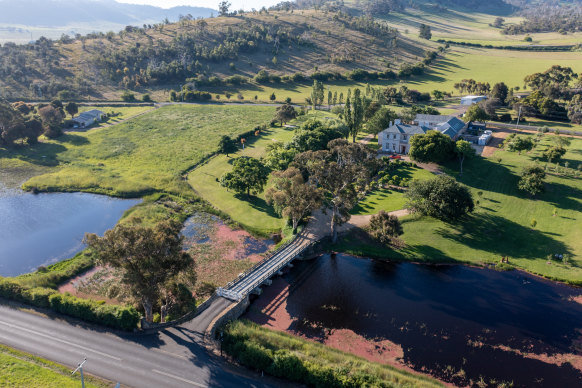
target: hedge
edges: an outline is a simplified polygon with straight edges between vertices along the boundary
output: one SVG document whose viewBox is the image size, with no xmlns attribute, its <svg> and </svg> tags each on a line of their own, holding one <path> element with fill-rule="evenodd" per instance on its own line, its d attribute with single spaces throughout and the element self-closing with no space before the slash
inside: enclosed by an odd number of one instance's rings
<svg viewBox="0 0 582 388">
<path fill-rule="evenodd" d="M 349 354 L 315 343 L 283 333 L 272 331 L 261 327 L 251 322 L 241 320 L 232 322 L 225 327 L 222 346 L 225 351 L 243 365 L 258 371 L 295 382 L 315 387 L 324 387 L 353 388 L 366 386 L 399 388 L 404 387 L 410 388 L 415 387 L 423 388 L 442 387 L 441 383 L 428 377 L 413 375 L 406 371 L 398 370 L 391 366 L 372 363 L 353 355 Z"/>
<path fill-rule="evenodd" d="M 47 308 L 62 314 L 77 318 L 89 322 L 97 323 L 117 329 L 130 330 L 136 328 L 140 319 L 140 314 L 135 308 L 124 306 L 107 304 L 103 301 L 97 301 L 90 299 L 86 299 L 78 298 L 69 294 L 62 294 L 57 291 L 52 289 L 39 287 L 31 288 L 24 286 L 14 281 L 0 278 L 0 296 L 9 299 L 38 307 Z"/>
</svg>

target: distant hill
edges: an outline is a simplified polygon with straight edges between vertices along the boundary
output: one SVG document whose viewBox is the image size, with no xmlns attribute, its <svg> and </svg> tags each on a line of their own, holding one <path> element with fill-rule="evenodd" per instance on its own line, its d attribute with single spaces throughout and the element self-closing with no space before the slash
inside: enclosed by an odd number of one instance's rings
<svg viewBox="0 0 582 388">
<path fill-rule="evenodd" d="M 10 98 L 49 98 L 64 92 L 72 98 L 119 98 L 120 91 L 127 89 L 143 91 L 174 89 L 194 78 L 197 86 L 213 86 L 223 81 L 236 85 L 255 77 L 260 70 L 266 70 L 271 77 L 271 82 L 286 82 L 284 76 L 309 82 L 308 77 L 316 71 L 328 79 L 355 69 L 362 69 L 374 72 L 399 71 L 404 64 L 416 64 L 423 60 L 427 52 L 437 49 L 435 44 L 412 39 L 387 25 L 365 17 L 357 17 L 333 12 L 310 10 L 251 12 L 231 17 L 220 17 L 197 20 L 183 20 L 177 23 L 156 23 L 146 27 L 126 28 L 118 34 L 108 33 L 90 34 L 79 39 L 72 37 L 53 41 L 41 38 L 28 45 L 4 44 L 0 50 L 0 92 Z"/>
<path fill-rule="evenodd" d="M 208 17 L 212 14 L 217 12 L 209 8 L 184 6 L 165 9 L 152 6 L 127 4 L 119 3 L 113 0 L 0 0 L 0 23 L 32 27 L 58 27 L 83 23 L 113 23 L 123 25 L 140 25 L 147 23 L 160 22 L 166 17 L 172 21 L 177 21 L 179 16 L 190 14 L 195 18 L 200 17 Z"/>
</svg>

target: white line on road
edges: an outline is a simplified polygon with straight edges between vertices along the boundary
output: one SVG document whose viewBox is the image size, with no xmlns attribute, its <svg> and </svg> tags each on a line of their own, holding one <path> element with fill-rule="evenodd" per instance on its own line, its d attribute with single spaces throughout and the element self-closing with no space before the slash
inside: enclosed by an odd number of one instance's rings
<svg viewBox="0 0 582 388">
<path fill-rule="evenodd" d="M 120 362 L 122 359 L 90 348 L 86 347 L 64 340 L 33 330 L 21 327 L 4 322 L 0 322 L 0 324 L 30 333 L 56 341 L 75 347 L 79 348 L 83 350 L 98 354 L 115 360 Z"/>
<path fill-rule="evenodd" d="M 186 379 L 180 377 L 164 372 L 154 369 L 151 370 L 154 372 L 171 378 L 190 384 L 199 387 L 203 388 L 207 388 L 208 386 L 209 385 L 205 385 Z"/>
</svg>

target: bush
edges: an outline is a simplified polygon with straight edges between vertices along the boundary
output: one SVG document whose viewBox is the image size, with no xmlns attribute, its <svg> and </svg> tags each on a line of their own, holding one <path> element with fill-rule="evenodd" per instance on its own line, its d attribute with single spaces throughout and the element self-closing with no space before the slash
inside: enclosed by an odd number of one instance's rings
<svg viewBox="0 0 582 388">
<path fill-rule="evenodd" d="M 108 305 L 103 302 L 78 298 L 69 294 L 61 294 L 56 290 L 45 288 L 29 288 L 7 279 L 0 279 L 0 296 L 37 307 L 45 308 L 49 308 L 54 311 L 89 322 L 100 324 L 114 328 L 126 330 L 131 330 L 137 327 L 140 318 L 140 314 L 135 308 L 116 305 Z"/>
<path fill-rule="evenodd" d="M 127 90 L 122 93 L 121 98 L 124 102 L 135 102 L 136 100 L 135 95 L 129 91 L 128 92 Z"/>
</svg>

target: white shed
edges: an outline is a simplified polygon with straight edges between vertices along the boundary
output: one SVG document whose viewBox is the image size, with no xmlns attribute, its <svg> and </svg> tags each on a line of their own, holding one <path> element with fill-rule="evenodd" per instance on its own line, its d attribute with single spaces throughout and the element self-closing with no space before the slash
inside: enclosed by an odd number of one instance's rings
<svg viewBox="0 0 582 388">
<path fill-rule="evenodd" d="M 471 96 L 466 96 L 461 98 L 461 105 L 470 105 L 475 104 L 479 102 L 487 99 L 489 97 L 482 95 L 478 96 L 470 95 Z"/>
</svg>

